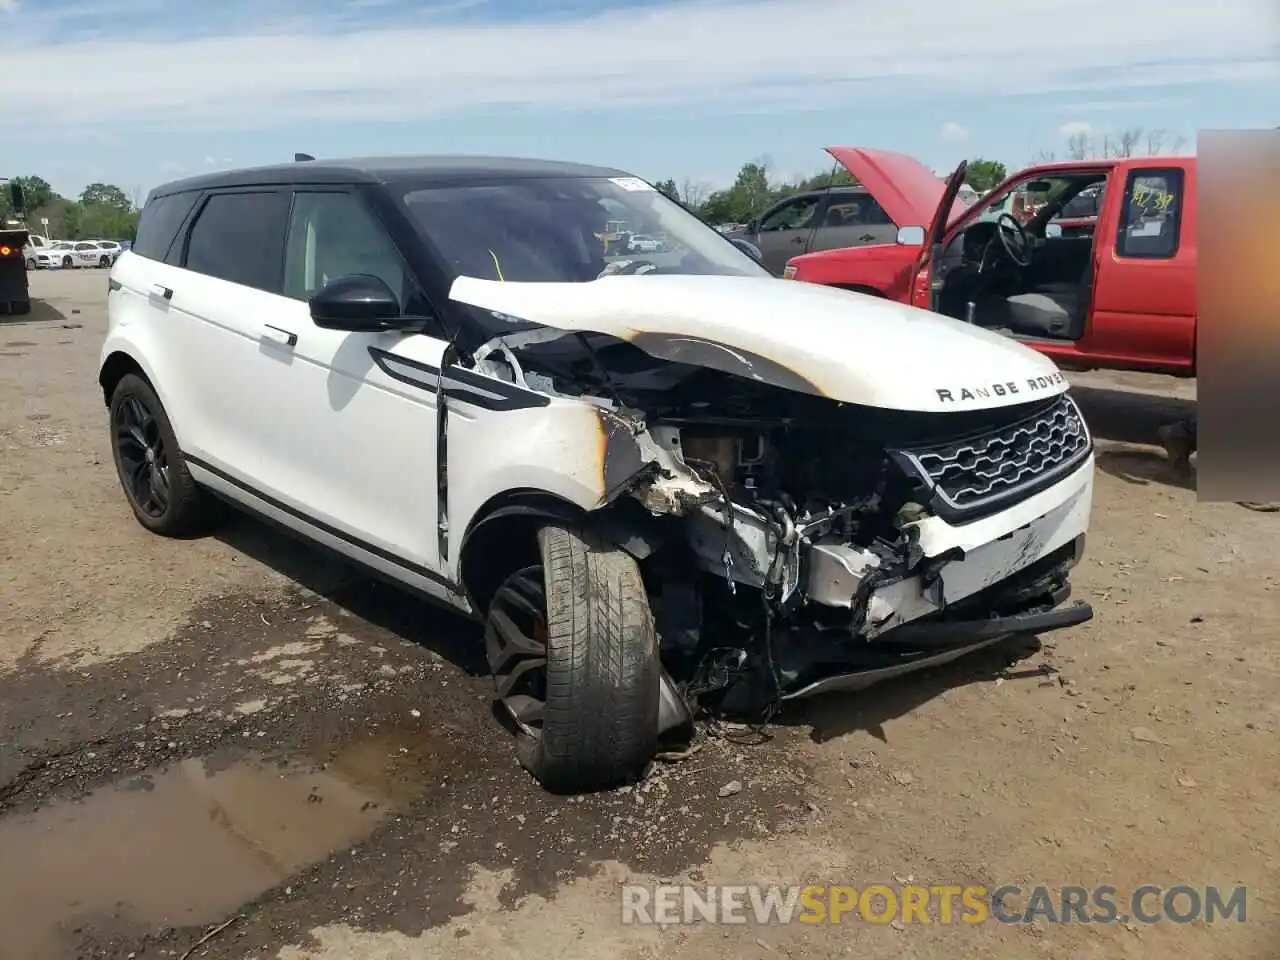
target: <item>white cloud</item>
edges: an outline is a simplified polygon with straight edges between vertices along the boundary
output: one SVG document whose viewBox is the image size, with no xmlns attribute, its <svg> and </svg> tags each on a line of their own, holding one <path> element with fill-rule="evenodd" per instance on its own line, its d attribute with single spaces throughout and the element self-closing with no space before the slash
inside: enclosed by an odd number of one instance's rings
<svg viewBox="0 0 1280 960">
<path fill-rule="evenodd" d="M 0 0 L 0 13 L 6 13 L 15 12 L 19 6 L 19 0 Z"/>
<path fill-rule="evenodd" d="M 5 74 L 0 80 L 0 113 L 13 128 L 136 122 L 209 130 L 294 122 L 368 120 L 409 122 L 497 107 L 608 111 L 693 105 L 710 110 L 808 107 L 819 94 L 828 108 L 858 101 L 981 102 L 982 96 L 1074 92 L 1089 100 L 1160 86 L 1202 87 L 1216 83 L 1266 83 L 1280 78 L 1269 33 L 1257 27 L 1271 18 L 1270 0 L 1226 0 L 1211 6 L 1188 4 L 1171 17 L 1167 0 L 1025 0 L 1018 13 L 1034 23 L 1107 24 L 1107 30 L 991 30 L 1008 12 L 1008 3 L 978 0 L 977 6 L 930 0 L 894 7 L 871 0 L 668 0 L 658 7 L 558 15 L 553 22 L 458 22 L 442 7 L 393 25 L 335 30 L 333 20 L 300 13 L 297 2 L 272 6 L 290 21 L 255 22 L 236 13 L 220 36 L 198 31 L 199 12 L 176 0 L 144 0 L 162 8 L 146 32 L 122 28 L 119 35 L 55 43 L 45 10 L 22 14 L 28 34 L 8 37 Z M 875 41 L 851 61 L 847 39 L 875 23 Z M 112 96 L 101 96 L 100 77 L 112 76 Z M 93 30 L 113 29 L 111 18 L 94 18 Z"/>
<path fill-rule="evenodd" d="M 967 128 L 955 121 L 948 121 L 943 124 L 939 131 L 939 135 L 942 140 L 949 142 L 961 142 L 969 140 L 969 132 Z"/>
<path fill-rule="evenodd" d="M 1073 121 L 1062 124 L 1058 129 L 1058 133 L 1065 139 L 1081 136 L 1091 136 L 1094 132 L 1094 127 L 1089 123 L 1082 121 Z"/>
</svg>

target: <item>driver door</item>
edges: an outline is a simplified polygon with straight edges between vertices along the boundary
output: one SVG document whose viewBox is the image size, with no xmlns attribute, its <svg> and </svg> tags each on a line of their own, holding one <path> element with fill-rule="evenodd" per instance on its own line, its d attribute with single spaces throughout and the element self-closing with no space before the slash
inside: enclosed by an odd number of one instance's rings
<svg viewBox="0 0 1280 960">
<path fill-rule="evenodd" d="M 781 276 L 788 260 L 806 252 L 823 195 L 811 195 L 794 198 L 784 202 L 769 212 L 760 222 L 755 241 L 763 256 L 763 264 L 774 276 Z"/>
</svg>

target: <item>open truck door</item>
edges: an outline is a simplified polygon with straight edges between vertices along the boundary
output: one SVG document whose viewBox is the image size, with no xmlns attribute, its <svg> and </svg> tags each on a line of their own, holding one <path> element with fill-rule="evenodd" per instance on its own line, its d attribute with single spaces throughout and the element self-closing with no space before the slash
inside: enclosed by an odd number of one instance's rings
<svg viewBox="0 0 1280 960">
<path fill-rule="evenodd" d="M 941 256 L 942 240 L 948 225 L 954 217 L 959 215 L 954 209 L 958 204 L 962 211 L 967 208 L 957 203 L 959 192 L 964 183 L 967 172 L 967 161 L 962 161 L 947 180 L 945 190 L 925 237 L 915 270 L 917 277 L 924 270 L 929 292 L 929 309 L 938 311 L 940 294 L 942 287 L 941 280 L 934 275 L 932 266 Z"/>
<path fill-rule="evenodd" d="M 960 217 L 968 207 L 958 199 L 967 173 L 967 162 L 962 162 L 945 181 L 919 161 L 907 155 L 873 148 L 832 146 L 825 148 L 871 195 L 893 221 L 897 229 L 896 238 L 899 246 L 920 248 L 904 285 L 913 289 L 916 276 L 929 265 L 949 223 Z"/>
</svg>

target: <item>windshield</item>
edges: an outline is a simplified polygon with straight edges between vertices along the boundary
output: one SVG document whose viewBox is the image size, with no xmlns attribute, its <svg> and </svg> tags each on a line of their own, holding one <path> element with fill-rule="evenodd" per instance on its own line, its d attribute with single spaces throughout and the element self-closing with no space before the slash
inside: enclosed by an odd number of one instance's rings
<svg viewBox="0 0 1280 960">
<path fill-rule="evenodd" d="M 981 212 L 973 222 L 980 223 L 984 220 L 994 220 L 1002 214 L 1010 214 L 1021 223 L 1027 223 L 1044 205 L 1060 196 L 1075 180 L 1054 177 L 1032 180 L 1028 183 L 1022 183 L 1006 192 L 994 197 L 989 198 L 987 209 Z"/>
<path fill-rule="evenodd" d="M 995 220 L 1002 214 L 1010 214 L 1021 223 L 1026 224 L 1048 203 L 1055 201 L 1067 191 L 1076 188 L 1083 177 L 1045 177 L 1021 183 L 1001 194 L 993 196 L 984 202 L 988 206 L 972 221 L 976 223 Z"/>
<path fill-rule="evenodd" d="M 769 276 L 767 271 L 728 240 L 642 180 L 621 178 L 526 179 L 478 185 L 413 189 L 403 194 L 403 203 L 419 229 L 455 276 L 517 282 L 587 282 L 612 273 Z M 637 241 L 647 243 L 644 250 L 634 248 Z"/>
</svg>

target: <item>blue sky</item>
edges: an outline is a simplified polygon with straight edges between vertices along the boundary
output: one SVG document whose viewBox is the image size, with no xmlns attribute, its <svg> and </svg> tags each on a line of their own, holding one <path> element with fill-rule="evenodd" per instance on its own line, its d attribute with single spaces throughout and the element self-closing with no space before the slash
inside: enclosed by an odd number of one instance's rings
<svg viewBox="0 0 1280 960">
<path fill-rule="evenodd" d="M 287 160 L 298 150 L 324 157 L 397 153 L 486 153 L 552 157 L 619 166 L 645 177 L 722 187 L 744 161 L 765 157 L 778 175 L 811 174 L 827 166 L 822 147 L 835 142 L 907 151 L 939 170 L 978 154 L 1020 167 L 1042 150 L 1060 151 L 1073 131 L 1100 135 L 1129 127 L 1167 131 L 1166 148 L 1181 137 L 1183 151 L 1193 150 L 1196 129 L 1280 125 L 1280 28 L 1275 0 L 968 0 L 915 0 L 897 5 L 878 0 L 331 0 L 0 0 L 0 175 L 39 173 L 66 195 L 101 179 L 139 196 L 156 183 L 204 170 Z"/>
</svg>

